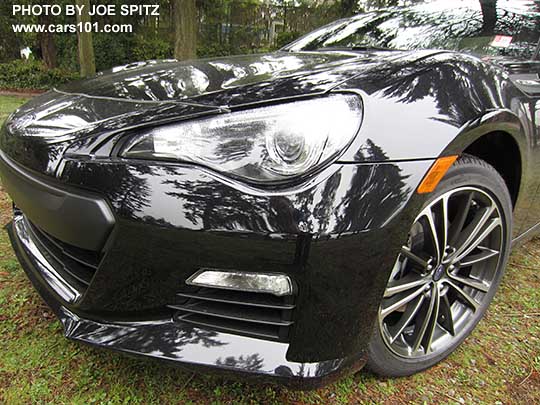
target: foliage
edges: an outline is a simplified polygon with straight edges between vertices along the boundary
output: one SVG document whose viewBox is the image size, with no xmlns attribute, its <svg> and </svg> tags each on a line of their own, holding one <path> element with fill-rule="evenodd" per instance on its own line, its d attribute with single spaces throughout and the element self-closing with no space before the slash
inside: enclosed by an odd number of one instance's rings
<svg viewBox="0 0 540 405">
<path fill-rule="evenodd" d="M 47 89 L 59 84 L 78 78 L 78 74 L 62 69 L 57 68 L 53 69 L 47 69 L 41 61 L 28 61 L 16 60 L 14 61 L 0 64 L 0 88 L 9 89 L 17 89 L 21 88 L 36 89 Z"/>
<path fill-rule="evenodd" d="M 200 58 L 204 58 L 217 57 L 226 56 L 231 54 L 231 48 L 217 44 L 203 44 L 199 43 L 197 49 L 197 56 Z"/>
<path fill-rule="evenodd" d="M 111 67 L 128 63 L 134 61 L 131 57 L 131 51 L 133 42 L 133 38 L 131 36 L 124 34 L 115 34 L 115 40 L 111 42 L 111 35 L 104 33 L 94 33 L 93 36 L 96 70 L 100 71 L 111 68 Z"/>
<path fill-rule="evenodd" d="M 172 58 L 173 52 L 173 48 L 171 42 L 157 36 L 151 37 L 144 35 L 136 35 L 133 40 L 130 61 L 141 61 L 155 59 L 168 59 Z"/>
<path fill-rule="evenodd" d="M 299 32 L 295 31 L 286 31 L 278 34 L 276 40 L 276 47 L 279 49 L 299 38 L 301 35 Z"/>
<path fill-rule="evenodd" d="M 154 59 L 167 59 L 172 58 L 172 43 L 165 38 L 144 33 L 134 35 L 126 34 L 115 34 L 115 40 L 111 41 L 110 35 L 102 33 L 95 33 L 93 37 L 94 39 L 94 47 L 96 58 L 96 69 L 100 71 L 108 69 L 114 66 L 125 64 L 135 61 L 140 61 Z M 75 36 L 63 36 L 58 39 L 57 45 L 59 49 L 58 56 L 59 64 L 63 69 L 75 71 L 78 69 L 77 52 L 77 41 Z"/>
<path fill-rule="evenodd" d="M 5 0 L 0 2 L 0 63 L 6 62 L 20 57 L 20 50 L 29 44 L 37 43 L 37 34 L 34 33 L 14 34 L 12 30 L 11 24 L 16 22 L 23 23 L 30 23 L 35 22 L 35 18 L 31 16 L 21 16 L 16 19 L 12 16 L 12 4 L 19 4 L 23 5 L 29 2 L 31 0 Z"/>
<path fill-rule="evenodd" d="M 57 35 L 55 37 L 57 52 L 57 58 L 59 67 L 65 69 L 65 70 L 78 71 L 77 41 L 77 37 L 74 35 Z"/>
</svg>

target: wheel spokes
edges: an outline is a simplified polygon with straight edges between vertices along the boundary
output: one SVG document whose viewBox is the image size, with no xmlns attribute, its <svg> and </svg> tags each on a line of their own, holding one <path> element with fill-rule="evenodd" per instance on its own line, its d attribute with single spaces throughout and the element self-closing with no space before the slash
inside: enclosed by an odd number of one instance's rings
<svg viewBox="0 0 540 405">
<path fill-rule="evenodd" d="M 451 310 L 451 306 L 447 295 L 444 295 L 440 301 L 440 306 L 439 323 L 450 335 L 455 336 L 454 322 Z"/>
<path fill-rule="evenodd" d="M 445 283 L 449 286 L 455 291 L 457 292 L 458 296 L 459 297 L 463 299 L 465 305 L 466 305 L 474 311 L 478 310 L 479 304 L 471 295 L 470 295 L 466 292 L 460 287 L 450 280 L 446 280 Z"/>
<path fill-rule="evenodd" d="M 470 192 L 463 196 L 459 196 L 459 201 L 456 210 L 457 214 L 453 220 L 451 227 L 449 231 L 448 242 L 449 245 L 455 246 L 461 231 L 469 214 L 470 207 L 474 196 L 474 192 Z"/>
<path fill-rule="evenodd" d="M 495 206 L 482 208 L 473 220 L 463 231 L 463 237 L 460 237 L 456 245 L 456 251 L 452 258 L 452 262 L 457 262 L 466 256 L 484 240 L 497 226 L 501 225 L 501 221 L 499 217 L 491 218 L 491 216 L 495 210 Z"/>
<path fill-rule="evenodd" d="M 495 256 L 499 255 L 500 252 L 497 250 L 486 248 L 487 247 L 478 246 L 477 248 L 481 252 L 474 255 L 465 256 L 459 263 L 461 267 L 467 267 L 485 260 L 487 260 Z"/>
<path fill-rule="evenodd" d="M 402 294 L 402 296 L 398 296 L 396 295 L 388 300 L 390 304 L 381 309 L 380 313 L 382 318 L 384 318 L 393 312 L 407 304 L 415 298 L 424 292 L 425 288 L 424 286 L 420 286 L 422 287 L 415 289 L 417 290 L 410 291 L 406 294 Z"/>
<path fill-rule="evenodd" d="M 432 292 L 433 307 L 432 311 L 424 339 L 422 341 L 422 345 L 426 354 L 431 351 L 431 346 L 436 328 L 439 315 L 440 301 L 440 295 L 438 286 L 434 285 Z"/>
<path fill-rule="evenodd" d="M 389 284 L 384 294 L 384 298 L 390 297 L 398 293 L 406 291 L 419 286 L 423 286 L 429 282 L 430 278 L 426 277 L 418 278 L 410 275 Z"/>
<path fill-rule="evenodd" d="M 428 235 L 434 251 L 432 252 L 435 257 L 432 259 L 436 259 L 435 267 L 442 263 L 446 247 L 448 243 L 450 225 L 449 214 L 449 196 L 443 196 L 439 202 L 425 209 L 420 215 L 421 218 L 425 218 L 425 223 L 424 230 Z"/>
<path fill-rule="evenodd" d="M 439 235 L 436 226 L 434 217 L 431 208 L 428 208 L 424 214 L 427 220 L 430 235 L 435 250 L 435 254 L 437 261 L 436 265 L 438 266 L 440 264 L 442 257 L 442 252 L 439 240 Z"/>
<path fill-rule="evenodd" d="M 417 217 L 409 233 L 407 245 L 402 247 L 398 259 L 389 279 L 380 308 L 379 317 L 382 335 L 387 345 L 396 353 L 405 357 L 420 357 L 439 351 L 448 346 L 477 315 L 485 300 L 486 294 L 490 291 L 504 246 L 506 229 L 497 204 L 490 194 L 478 188 L 463 187 L 445 193 L 425 207 Z"/>
<path fill-rule="evenodd" d="M 454 258 L 454 262 L 458 262 L 465 257 L 470 253 L 476 248 L 477 248 L 482 241 L 485 240 L 494 229 L 502 225 L 501 218 L 492 218 L 486 228 L 481 232 L 479 236 L 472 240 L 468 247 L 464 247 L 456 252 L 456 254 Z"/>
<path fill-rule="evenodd" d="M 432 319 L 436 311 L 438 314 L 439 300 L 438 287 L 434 284 L 431 289 L 431 294 L 430 299 L 422 314 L 418 317 L 416 326 L 415 327 L 415 332 L 414 341 L 412 345 L 412 351 L 414 352 L 418 351 L 423 342 L 425 345 L 428 340 L 431 343 L 433 332 L 436 322 L 432 322 Z M 426 354 L 429 349 L 427 345 L 423 348 Z"/>
<path fill-rule="evenodd" d="M 428 266 L 428 262 L 412 252 L 407 246 L 403 246 L 401 249 L 401 253 L 406 257 L 410 259 L 414 262 L 419 265 L 425 270 Z"/>
<path fill-rule="evenodd" d="M 454 281 L 482 292 L 485 293 L 489 292 L 490 285 L 488 285 L 479 280 L 476 280 L 473 278 L 465 276 L 460 276 L 449 273 L 448 276 L 450 279 Z"/>
<path fill-rule="evenodd" d="M 390 331 L 391 335 L 390 340 L 392 344 L 404 331 L 412 322 L 417 314 L 423 303 L 425 299 L 424 295 L 420 295 L 413 301 L 408 304 L 406 309 L 402 316 L 397 324 L 392 327 Z"/>
<path fill-rule="evenodd" d="M 444 255 L 445 250 L 448 245 L 449 235 L 449 229 L 450 223 L 448 215 L 449 215 L 448 210 L 449 196 L 442 196 L 442 205 L 441 209 L 442 217 L 442 248 L 441 255 Z M 443 259 L 441 256 L 441 261 Z"/>
</svg>

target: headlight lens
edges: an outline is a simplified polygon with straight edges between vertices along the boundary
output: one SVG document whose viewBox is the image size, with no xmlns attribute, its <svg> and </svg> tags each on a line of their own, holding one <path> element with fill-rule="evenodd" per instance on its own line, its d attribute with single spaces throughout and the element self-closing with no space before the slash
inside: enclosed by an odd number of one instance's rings
<svg viewBox="0 0 540 405">
<path fill-rule="evenodd" d="M 349 144 L 359 129 L 362 118 L 362 107 L 360 99 L 355 95 L 338 94 L 326 97 L 246 110 L 209 118 L 155 127 L 130 139 L 119 155 L 128 158 L 171 160 L 197 163 L 221 172 L 227 173 L 257 182 L 266 181 L 279 181 L 303 174 L 333 158 Z"/>
</svg>

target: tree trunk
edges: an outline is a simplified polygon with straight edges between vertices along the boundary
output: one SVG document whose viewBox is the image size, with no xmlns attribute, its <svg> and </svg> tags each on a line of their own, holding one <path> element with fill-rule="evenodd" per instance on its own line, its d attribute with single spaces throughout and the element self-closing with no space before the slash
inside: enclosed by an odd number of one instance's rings
<svg viewBox="0 0 540 405">
<path fill-rule="evenodd" d="M 357 5 L 358 1 L 356 0 L 341 0 L 340 5 L 340 11 L 341 17 L 346 17 L 354 15 L 357 10 Z"/>
<path fill-rule="evenodd" d="M 82 77 L 88 77 L 94 75 L 96 70 L 95 65 L 94 51 L 92 39 L 92 33 L 89 29 L 88 32 L 77 32 L 78 40 L 78 53 L 79 57 L 80 73 Z M 90 4 L 90 0 L 76 0 L 76 4 L 79 6 L 85 6 L 80 15 L 77 15 L 77 23 L 82 22 L 83 26 L 92 22 L 89 14 Z"/>
<path fill-rule="evenodd" d="M 57 65 L 57 56 L 53 33 L 48 32 L 38 33 L 38 37 L 40 45 L 43 60 L 45 64 L 48 69 L 54 69 Z M 50 24 L 50 17 L 45 15 L 39 16 L 39 24 L 46 25 Z"/>
<path fill-rule="evenodd" d="M 288 3 L 289 2 L 285 1 L 283 3 L 283 31 L 285 32 L 287 31 L 288 23 Z"/>
<path fill-rule="evenodd" d="M 174 15 L 175 37 L 174 55 L 176 59 L 183 60 L 196 58 L 197 37 L 198 25 L 196 2 L 195 0 L 174 0 Z"/>
<path fill-rule="evenodd" d="M 482 0 L 480 1 L 483 18 L 483 24 L 482 33 L 485 35 L 493 35 L 496 27 L 497 21 L 497 0 Z"/>
</svg>

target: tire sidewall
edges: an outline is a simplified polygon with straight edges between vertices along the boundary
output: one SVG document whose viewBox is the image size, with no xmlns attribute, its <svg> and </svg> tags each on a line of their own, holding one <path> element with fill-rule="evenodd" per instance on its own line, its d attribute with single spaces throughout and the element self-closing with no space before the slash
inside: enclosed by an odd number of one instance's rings
<svg viewBox="0 0 540 405">
<path fill-rule="evenodd" d="M 407 358 L 399 356 L 391 351 L 387 346 L 382 337 L 378 319 L 376 322 L 373 335 L 368 350 L 368 359 L 367 367 L 372 371 L 378 374 L 388 376 L 407 376 L 431 367 L 452 353 L 471 333 L 482 318 L 490 304 L 498 288 L 506 266 L 510 250 L 512 230 L 512 207 L 511 198 L 504 181 L 492 166 L 483 161 L 476 158 L 464 155 L 451 167 L 434 192 L 428 195 L 419 213 L 432 202 L 444 194 L 455 189 L 469 186 L 481 189 L 490 195 L 497 204 L 503 223 L 503 247 L 495 277 L 492 283 L 492 287 L 484 298 L 482 306 L 472 320 L 460 334 L 459 338 L 454 341 L 446 350 L 421 358 Z"/>
</svg>

